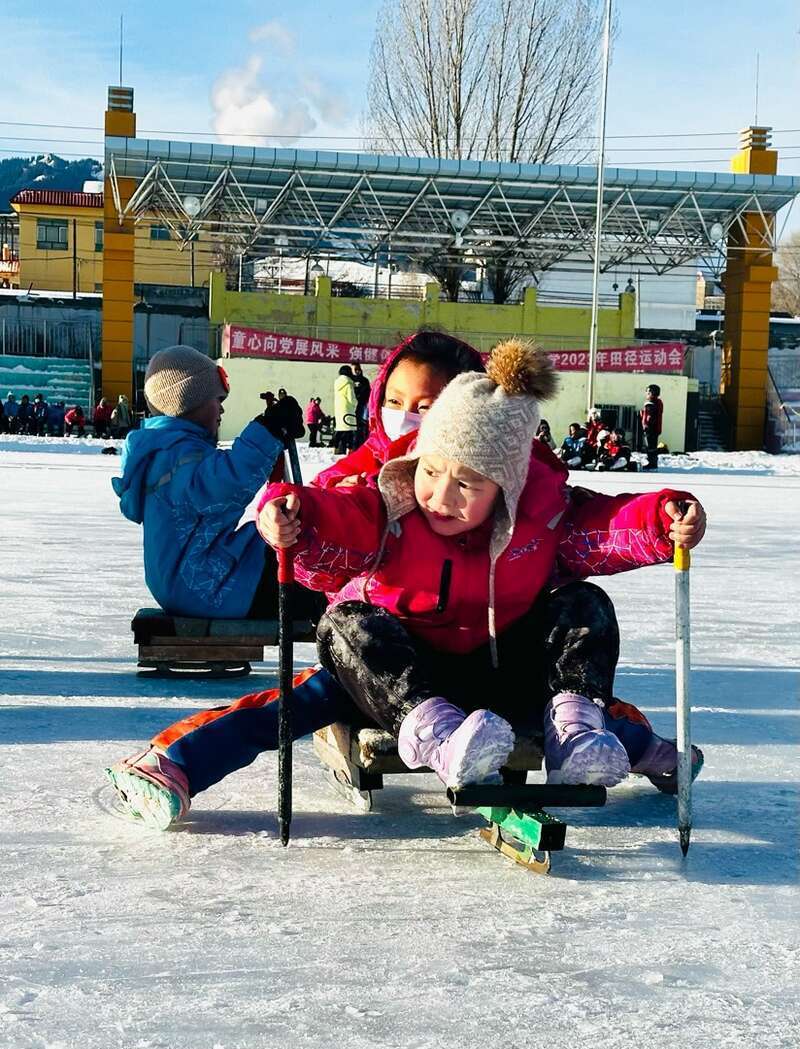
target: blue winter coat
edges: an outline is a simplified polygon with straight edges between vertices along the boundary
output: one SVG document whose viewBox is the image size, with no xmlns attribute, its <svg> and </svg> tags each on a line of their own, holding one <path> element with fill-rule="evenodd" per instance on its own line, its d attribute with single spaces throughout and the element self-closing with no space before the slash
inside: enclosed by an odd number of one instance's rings
<svg viewBox="0 0 800 1049">
<path fill-rule="evenodd" d="M 259 423 L 250 423 L 227 451 L 217 449 L 213 438 L 203 427 L 184 419 L 160 416 L 145 420 L 143 428 L 127 435 L 122 458 L 123 476 L 111 479 L 124 516 L 144 526 L 144 561 L 147 587 L 164 610 L 172 614 L 214 618 L 238 618 L 247 616 L 264 567 L 265 546 L 252 522 L 234 531 L 243 511 L 269 475 L 283 446 Z"/>
</svg>

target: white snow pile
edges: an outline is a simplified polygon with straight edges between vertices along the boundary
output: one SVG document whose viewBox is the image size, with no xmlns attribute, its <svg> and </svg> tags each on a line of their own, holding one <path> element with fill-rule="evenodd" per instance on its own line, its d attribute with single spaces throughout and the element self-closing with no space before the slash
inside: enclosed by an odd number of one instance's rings
<svg viewBox="0 0 800 1049">
<path fill-rule="evenodd" d="M 530 1049 L 795 1049 L 800 1005 L 798 914 L 798 686 L 800 682 L 800 489 L 798 457 L 705 459 L 692 473 L 577 475 L 576 482 L 604 491 L 689 487 L 707 506 L 710 530 L 692 561 L 693 738 L 705 749 L 706 765 L 694 788 L 692 847 L 683 861 L 677 842 L 675 802 L 636 777 L 610 792 L 605 808 L 558 812 L 569 824 L 566 850 L 555 854 L 551 876 L 536 877 L 497 854 L 478 838 L 479 816 L 453 817 L 434 776 L 388 776 L 371 814 L 358 813 L 329 788 L 308 739 L 294 747 L 294 815 L 290 847 L 282 849 L 275 833 L 276 760 L 268 753 L 195 798 L 187 821 L 164 834 L 148 833 L 118 817 L 101 770 L 180 717 L 275 685 L 275 651 L 244 681 L 198 682 L 138 678 L 129 619 L 138 607 L 152 604 L 143 582 L 140 529 L 122 518 L 110 485 L 120 459 L 80 454 L 89 441 L 10 441 L 0 452 L 0 1049 Z M 667 565 L 600 580 L 615 601 L 623 641 L 616 694 L 641 706 L 664 735 L 675 733 L 673 571 Z M 329 451 L 302 450 L 306 474 L 331 461 Z M 298 668 L 315 659 L 311 645 L 295 650 Z M 796 468 L 772 477 L 776 460 Z"/>
<path fill-rule="evenodd" d="M 114 447 L 120 452 L 125 441 L 120 440 L 70 437 L 64 437 L 3 434 L 0 437 L 0 455 L 7 452 L 51 453 L 66 454 L 101 454 L 106 447 Z"/>
</svg>

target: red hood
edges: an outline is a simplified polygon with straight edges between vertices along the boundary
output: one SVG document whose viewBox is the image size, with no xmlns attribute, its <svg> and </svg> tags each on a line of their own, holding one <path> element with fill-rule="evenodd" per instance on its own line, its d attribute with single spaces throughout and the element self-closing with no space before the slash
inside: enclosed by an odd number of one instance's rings
<svg viewBox="0 0 800 1049">
<path fill-rule="evenodd" d="M 400 343 L 392 352 L 381 368 L 371 387 L 369 403 L 369 436 L 366 443 L 381 462 L 385 462 L 389 457 L 387 453 L 392 442 L 386 434 L 383 426 L 381 414 L 388 376 L 396 360 L 405 350 L 418 333 L 414 332 Z M 475 370 L 483 368 L 480 354 L 475 350 Z"/>
<path fill-rule="evenodd" d="M 312 483 L 316 486 L 324 488 L 333 487 L 344 477 L 363 473 L 367 474 L 367 483 L 374 487 L 377 474 L 385 462 L 408 453 L 416 438 L 416 431 L 409 432 L 392 442 L 386 433 L 382 421 L 381 412 L 389 373 L 397 359 L 405 350 L 418 333 L 414 332 L 395 347 L 383 365 L 372 384 L 369 402 L 369 435 L 364 443 L 352 453 L 318 474 Z M 483 368 L 481 355 L 474 349 L 476 370 Z"/>
</svg>

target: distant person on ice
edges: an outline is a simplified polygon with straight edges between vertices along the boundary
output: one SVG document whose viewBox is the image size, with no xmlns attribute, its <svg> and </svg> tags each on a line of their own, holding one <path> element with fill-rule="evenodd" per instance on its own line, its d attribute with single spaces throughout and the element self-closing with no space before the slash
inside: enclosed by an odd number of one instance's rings
<svg viewBox="0 0 800 1049">
<path fill-rule="evenodd" d="M 645 441 L 647 456 L 647 463 L 642 470 L 649 471 L 654 471 L 658 469 L 658 449 L 659 437 L 662 431 L 663 415 L 663 403 L 660 397 L 660 387 L 656 384 L 651 384 L 646 388 L 644 405 L 640 413 L 640 418 Z"/>
<path fill-rule="evenodd" d="M 309 447 L 313 448 L 318 447 L 318 436 L 322 425 L 324 421 L 324 414 L 322 410 L 320 398 L 311 396 L 305 410 L 304 417 L 305 423 L 309 433 Z"/>
<path fill-rule="evenodd" d="M 333 386 L 334 400 L 335 429 L 333 441 L 334 450 L 338 454 L 346 454 L 354 449 L 357 426 L 357 400 L 352 369 L 349 365 L 341 365 Z"/>
<path fill-rule="evenodd" d="M 242 512 L 268 477 L 284 449 L 279 404 L 247 425 L 230 450 L 216 449 L 219 427 L 229 386 L 225 371 L 206 355 L 188 346 L 175 346 L 156 353 L 147 366 L 144 393 L 151 416 L 127 436 L 122 455 L 122 476 L 112 480 L 123 515 L 144 527 L 145 582 L 159 605 L 170 614 L 199 617 L 238 618 L 262 614 L 262 576 L 266 588 L 274 592 L 275 557 L 265 557 L 263 543 L 252 523 L 236 530 Z"/>
</svg>

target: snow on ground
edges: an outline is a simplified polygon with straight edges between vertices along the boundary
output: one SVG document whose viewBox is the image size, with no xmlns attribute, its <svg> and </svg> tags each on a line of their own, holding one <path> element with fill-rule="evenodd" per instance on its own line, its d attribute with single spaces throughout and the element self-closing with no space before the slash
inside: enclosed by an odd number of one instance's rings
<svg viewBox="0 0 800 1049">
<path fill-rule="evenodd" d="M 551 877 L 535 877 L 500 857 L 477 839 L 478 817 L 453 818 L 432 776 L 390 778 L 373 814 L 359 815 L 327 787 L 308 740 L 296 746 L 295 815 L 291 846 L 282 850 L 275 834 L 276 762 L 268 755 L 197 798 L 188 822 L 165 834 L 147 833 L 117 817 L 100 771 L 183 713 L 274 683 L 275 655 L 244 683 L 153 682 L 137 678 L 129 621 L 137 606 L 151 603 L 143 584 L 139 530 L 119 515 L 109 482 L 120 461 L 110 456 L 74 454 L 91 442 L 67 442 L 62 456 L 4 441 L 0 458 L 0 594 L 0 1046 L 4 1049 L 284 1049 L 594 1048 L 795 1047 L 798 1009 L 797 727 L 800 548 L 800 457 L 726 456 L 717 469 L 709 455 L 692 471 L 579 478 L 606 491 L 666 485 L 690 488 L 708 507 L 711 530 L 692 563 L 694 736 L 706 750 L 706 768 L 695 789 L 695 830 L 688 858 L 682 861 L 676 840 L 674 803 L 638 779 L 613 790 L 606 808 L 571 813 L 566 852 L 555 855 Z M 672 570 L 661 566 L 604 581 L 617 603 L 623 639 L 617 693 L 643 706 L 665 734 L 674 725 Z M 310 646 L 300 646 L 298 661 L 312 659 Z"/>
</svg>

